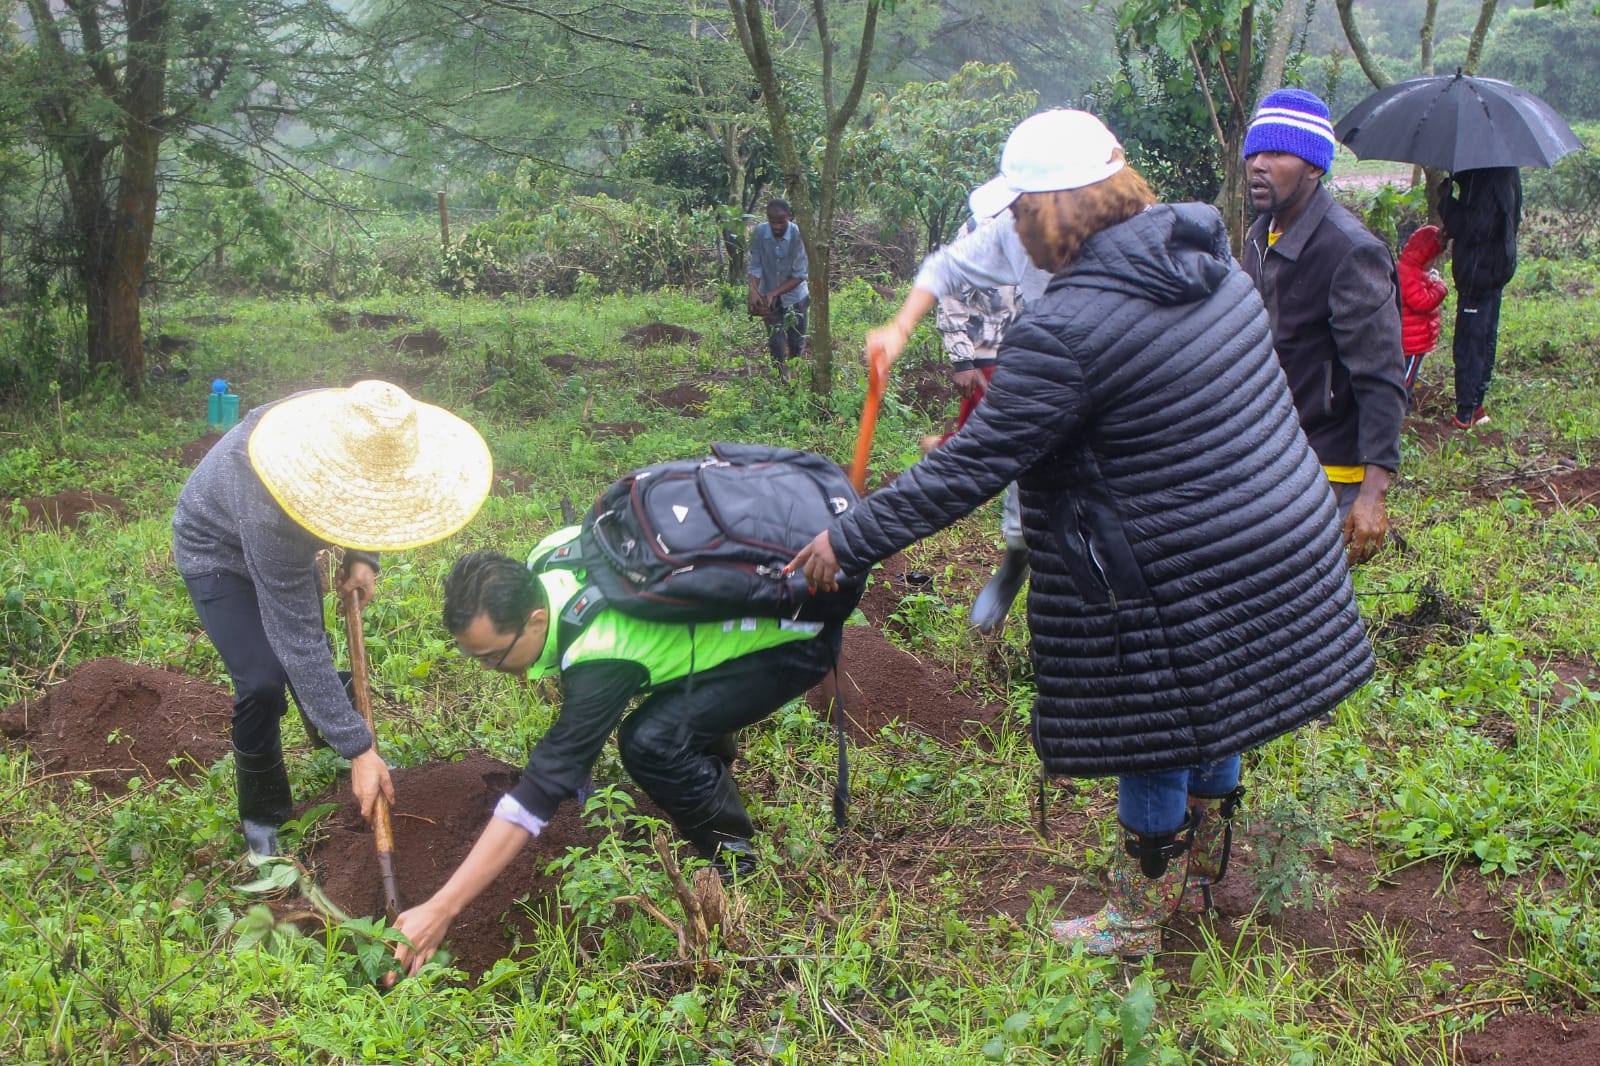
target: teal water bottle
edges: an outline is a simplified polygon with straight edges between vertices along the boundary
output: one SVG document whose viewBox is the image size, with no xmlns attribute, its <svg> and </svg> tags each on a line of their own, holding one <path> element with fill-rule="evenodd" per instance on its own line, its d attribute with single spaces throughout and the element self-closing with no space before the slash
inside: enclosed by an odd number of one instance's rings
<svg viewBox="0 0 1600 1066">
<path fill-rule="evenodd" d="M 226 380 L 218 378 L 212 382 L 211 391 L 208 396 L 207 413 L 208 428 L 224 431 L 236 424 L 239 419 L 239 397 L 230 392 Z"/>
</svg>

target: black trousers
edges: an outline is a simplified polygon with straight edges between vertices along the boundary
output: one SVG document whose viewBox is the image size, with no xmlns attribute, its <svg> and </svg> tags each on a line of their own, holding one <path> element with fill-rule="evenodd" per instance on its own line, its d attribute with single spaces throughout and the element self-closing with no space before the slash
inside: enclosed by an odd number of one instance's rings
<svg viewBox="0 0 1600 1066">
<path fill-rule="evenodd" d="M 769 332 L 769 350 L 776 361 L 783 364 L 789 357 L 800 356 L 807 333 L 807 316 L 810 302 L 809 296 L 790 306 L 778 306 L 763 318 Z"/>
<path fill-rule="evenodd" d="M 656 689 L 624 720 L 617 734 L 618 750 L 628 773 L 682 828 L 705 822 L 730 793 L 728 765 L 711 750 L 719 738 L 762 720 L 818 683 L 836 664 L 842 640 L 842 623 L 831 623 L 814 639 L 782 645 L 741 657 L 687 679 Z"/>
<path fill-rule="evenodd" d="M 281 752 L 280 720 L 287 710 L 288 675 L 269 645 L 262 623 L 255 586 L 247 577 L 227 572 L 216 572 L 183 578 L 202 625 L 217 649 L 229 673 L 234 689 L 232 732 L 234 748 L 245 755 L 267 755 Z"/>
<path fill-rule="evenodd" d="M 1462 421 L 1470 423 L 1477 408 L 1483 404 L 1493 371 L 1496 357 L 1498 322 L 1501 304 L 1501 291 L 1497 290 L 1489 295 L 1476 297 L 1458 293 L 1452 352 L 1454 364 L 1457 415 Z"/>
</svg>

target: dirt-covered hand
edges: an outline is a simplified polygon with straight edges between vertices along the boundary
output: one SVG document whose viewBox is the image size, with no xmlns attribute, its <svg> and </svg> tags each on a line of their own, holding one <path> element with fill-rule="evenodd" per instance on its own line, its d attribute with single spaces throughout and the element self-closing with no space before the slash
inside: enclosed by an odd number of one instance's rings
<svg viewBox="0 0 1600 1066">
<path fill-rule="evenodd" d="M 1359 565 L 1371 559 L 1382 548 L 1389 530 L 1389 523 L 1385 501 L 1381 495 L 1363 495 L 1357 497 L 1345 521 L 1343 533 L 1350 564 Z"/>
<path fill-rule="evenodd" d="M 353 560 L 347 559 L 339 568 L 336 574 L 336 597 L 340 614 L 344 613 L 348 596 L 353 590 L 356 594 L 358 605 L 364 607 L 375 595 L 377 573 L 367 561 L 357 559 Z"/>
<path fill-rule="evenodd" d="M 837 577 L 839 565 L 831 547 L 830 532 L 825 530 L 817 535 L 785 568 L 785 573 L 792 573 L 798 570 L 803 571 L 809 589 L 813 592 L 833 592 L 838 590 Z"/>
<path fill-rule="evenodd" d="M 354 758 L 351 764 L 351 778 L 352 790 L 360 805 L 362 817 L 370 821 L 375 808 L 377 797 L 380 793 L 392 804 L 394 800 L 394 790 L 388 767 L 374 747 Z"/>
<path fill-rule="evenodd" d="M 394 928 L 405 935 L 411 944 L 400 943 L 395 946 L 394 958 L 407 975 L 412 976 L 431 958 L 442 942 L 454 917 L 446 907 L 431 899 L 424 903 L 401 913 L 395 922 Z"/>
</svg>

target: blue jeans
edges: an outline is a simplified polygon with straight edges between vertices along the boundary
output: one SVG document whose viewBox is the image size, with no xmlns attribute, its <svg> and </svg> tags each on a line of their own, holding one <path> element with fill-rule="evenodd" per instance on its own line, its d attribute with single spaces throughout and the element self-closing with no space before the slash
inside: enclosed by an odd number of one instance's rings
<svg viewBox="0 0 1600 1066">
<path fill-rule="evenodd" d="M 1154 773 L 1121 775 L 1118 780 L 1118 817 L 1126 828 L 1142 835 L 1155 835 L 1173 832 L 1182 826 L 1186 814 L 1188 795 L 1219 796 L 1229 793 L 1238 785 L 1240 773 L 1240 757 L 1236 755 L 1199 767 Z"/>
</svg>

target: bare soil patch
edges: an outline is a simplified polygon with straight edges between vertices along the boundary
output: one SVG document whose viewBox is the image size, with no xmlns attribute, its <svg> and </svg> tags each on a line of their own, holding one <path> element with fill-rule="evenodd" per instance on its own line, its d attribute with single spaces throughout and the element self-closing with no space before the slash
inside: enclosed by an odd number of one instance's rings
<svg viewBox="0 0 1600 1066">
<path fill-rule="evenodd" d="M 0 732 L 26 742 L 47 773 L 85 777 L 100 792 L 120 792 L 134 775 L 150 780 L 189 775 L 211 765 L 230 751 L 232 697 L 225 689 L 176 673 L 107 658 L 86 661 L 40 699 L 19 701 L 0 714 Z"/>
<path fill-rule="evenodd" d="M 1515 1013 L 1491 1019 L 1480 1032 L 1459 1036 L 1456 1061 L 1465 1064 L 1530 1064 L 1553 1061 L 1568 1066 L 1600 1066 L 1600 1021 L 1593 1014 L 1581 1015 Z"/>
<path fill-rule="evenodd" d="M 671 344 L 680 344 L 689 345 L 698 344 L 702 338 L 700 334 L 694 330 L 659 321 L 638 326 L 625 332 L 621 340 L 636 349 L 640 349 Z"/>
<path fill-rule="evenodd" d="M 847 626 L 844 631 L 844 645 L 839 664 L 840 683 L 848 730 L 859 741 L 870 741 L 890 722 L 899 722 L 950 746 L 977 735 L 1005 714 L 1004 708 L 977 701 L 957 691 L 956 676 L 889 643 L 877 630 L 864 626 Z M 808 703 L 821 714 L 826 710 L 825 698 L 817 689 L 808 695 Z"/>
<path fill-rule="evenodd" d="M 1492 486 L 1479 484 L 1473 488 L 1473 495 L 1483 497 L 1497 497 L 1509 491 L 1520 491 L 1526 494 L 1535 507 L 1545 512 L 1587 505 L 1600 506 L 1600 467 L 1586 467 L 1548 472 L 1538 472 L 1500 482 Z"/>
<path fill-rule="evenodd" d="M 188 468 L 196 466 L 224 435 L 220 432 L 210 431 L 176 449 L 171 449 L 162 453 L 162 457 L 176 459 L 181 466 Z"/>
<path fill-rule="evenodd" d="M 959 393 L 953 384 L 945 367 L 920 364 L 908 368 L 897 376 L 897 386 L 901 393 L 906 396 L 908 405 L 925 415 L 936 418 L 945 418 L 948 410 L 953 403 L 959 400 Z M 950 418 L 948 428 L 954 429 L 954 419 Z"/>
<path fill-rule="evenodd" d="M 645 399 L 686 417 L 697 418 L 703 416 L 702 408 L 708 398 L 708 394 L 699 384 L 687 383 L 664 389 L 645 393 Z"/>
<path fill-rule="evenodd" d="M 536 486 L 537 482 L 534 478 L 518 470 L 497 471 L 491 491 L 491 495 L 502 496 L 523 495 Z"/>
<path fill-rule="evenodd" d="M 108 514 L 120 519 L 126 516 L 126 506 L 121 499 L 113 495 L 92 490 L 74 489 L 46 497 L 23 498 L 18 501 L 27 513 L 27 525 L 34 528 L 63 530 L 79 528 L 88 515 L 97 513 Z"/>
<path fill-rule="evenodd" d="M 1447 881 L 1442 864 L 1428 861 L 1389 873 L 1380 873 L 1380 857 L 1376 852 L 1339 843 L 1312 867 L 1332 890 L 1330 899 L 1322 908 L 1290 908 L 1273 917 L 1256 908 L 1260 899 L 1254 875 L 1258 853 L 1247 833 L 1235 841 L 1234 865 L 1224 882 L 1213 889 L 1220 916 L 1214 927 L 1229 943 L 1253 937 L 1268 928 L 1280 939 L 1303 949 L 1325 949 L 1326 969 L 1332 969 L 1340 952 L 1360 952 L 1361 931 L 1372 923 L 1403 940 L 1410 963 L 1419 967 L 1441 959 L 1453 967 L 1453 981 L 1460 985 L 1477 981 L 1512 953 L 1510 915 L 1519 881 L 1511 879 L 1488 880 L 1471 867 L 1458 867 Z M 1185 939 L 1181 923 L 1174 929 L 1179 944 Z"/>
<path fill-rule="evenodd" d="M 1405 428 L 1416 440 L 1418 446 L 1425 450 L 1436 450 L 1447 440 L 1455 442 L 1459 447 L 1475 450 L 1503 450 L 1506 446 L 1503 432 L 1486 426 L 1461 429 L 1453 424 L 1453 411 L 1441 417 L 1422 417 L 1414 415 L 1406 420 Z"/>
<path fill-rule="evenodd" d="M 428 328 L 420 331 L 403 333 L 392 340 L 391 346 L 395 352 L 409 352 L 433 355 L 443 354 L 449 346 L 447 341 L 437 329 Z"/>
</svg>

